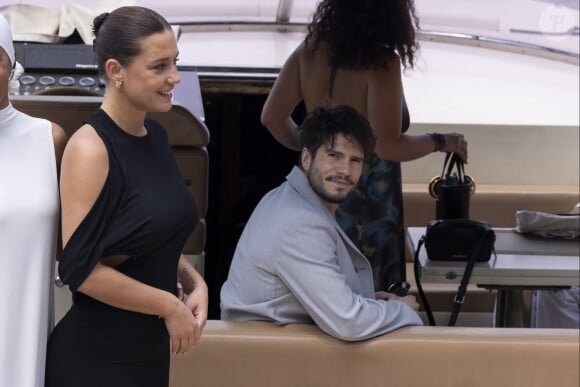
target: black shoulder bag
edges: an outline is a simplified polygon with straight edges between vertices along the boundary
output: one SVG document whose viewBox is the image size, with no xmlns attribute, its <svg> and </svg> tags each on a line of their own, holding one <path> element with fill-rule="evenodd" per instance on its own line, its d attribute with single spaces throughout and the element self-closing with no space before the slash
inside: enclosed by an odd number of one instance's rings
<svg viewBox="0 0 580 387">
<path fill-rule="evenodd" d="M 487 262 L 494 253 L 495 233 L 488 223 L 484 221 L 476 221 L 465 219 L 450 219 L 446 220 L 434 220 L 429 222 L 425 233 L 420 240 L 416 249 L 414 259 L 414 271 L 419 297 L 426 313 L 430 325 L 436 326 L 431 308 L 425 295 L 420 280 L 419 252 L 424 243 L 427 253 L 428 259 L 436 261 L 465 261 L 466 265 L 464 273 L 455 298 L 451 316 L 448 325 L 454 327 L 461 307 L 464 301 L 467 288 L 475 262 Z"/>
</svg>

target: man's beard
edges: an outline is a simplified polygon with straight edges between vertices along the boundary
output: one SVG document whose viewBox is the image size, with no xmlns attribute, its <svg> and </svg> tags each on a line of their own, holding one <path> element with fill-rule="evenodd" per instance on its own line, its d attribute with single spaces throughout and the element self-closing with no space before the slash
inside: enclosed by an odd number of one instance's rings
<svg viewBox="0 0 580 387">
<path fill-rule="evenodd" d="M 330 178 L 323 178 L 319 171 L 313 168 L 312 164 L 307 172 L 307 177 L 310 185 L 316 194 L 323 200 L 327 202 L 335 204 L 339 204 L 345 200 L 352 191 L 354 187 L 354 185 L 350 179 L 346 178 L 344 179 L 351 183 L 351 188 L 347 190 L 345 186 L 345 191 L 334 194 L 327 191 L 324 186 L 324 182 Z"/>
</svg>

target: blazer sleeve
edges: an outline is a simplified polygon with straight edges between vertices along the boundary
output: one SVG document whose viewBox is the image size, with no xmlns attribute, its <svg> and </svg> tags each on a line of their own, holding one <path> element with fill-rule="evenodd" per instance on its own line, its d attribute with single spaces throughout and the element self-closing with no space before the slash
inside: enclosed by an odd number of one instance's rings
<svg viewBox="0 0 580 387">
<path fill-rule="evenodd" d="M 285 234 L 279 246 L 281 250 L 276 262 L 277 274 L 299 301 L 317 325 L 328 334 L 346 341 L 362 340 L 374 337 L 408 325 L 423 325 L 415 311 L 402 302 L 371 299 L 355 293 L 347 283 L 345 271 L 355 269 L 340 266 L 337 254 L 338 243 L 343 243 L 334 225 L 322 216 L 311 213 L 306 214 L 296 213 L 288 219 L 287 230 L 293 230 Z"/>
</svg>

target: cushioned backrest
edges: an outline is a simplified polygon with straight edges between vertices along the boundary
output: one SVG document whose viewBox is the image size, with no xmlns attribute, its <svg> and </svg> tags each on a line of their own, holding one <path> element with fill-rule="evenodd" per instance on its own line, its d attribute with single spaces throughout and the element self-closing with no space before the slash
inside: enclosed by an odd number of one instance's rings
<svg viewBox="0 0 580 387">
<path fill-rule="evenodd" d="M 327 386 L 340 387 L 365 386 L 437 386 L 460 387 L 517 386 L 535 387 L 556 385 L 560 387 L 577 387 L 579 370 L 579 330 L 569 329 L 488 328 L 412 326 L 400 329 L 373 339 L 359 342 L 345 342 L 335 339 L 309 324 L 293 324 L 282 326 L 260 321 L 240 322 L 208 320 L 199 344 L 186 355 L 171 357 L 170 387 L 208 386 L 263 387 Z"/>
<path fill-rule="evenodd" d="M 207 211 L 209 163 L 207 148 L 209 141 L 209 132 L 206 126 L 183 106 L 176 104 L 169 112 L 149 114 L 151 118 L 161 123 L 167 130 L 170 144 L 178 166 L 188 187 L 196 202 L 200 216 L 200 222 L 185 245 L 184 253 L 191 254 L 201 254 L 204 250 L 206 237 L 205 216 Z M 69 137 L 73 134 L 100 105 L 102 101 L 102 97 L 82 96 L 65 96 L 34 95 L 30 96 L 11 96 L 13 107 L 32 116 L 45 118 L 62 126 Z"/>
</svg>

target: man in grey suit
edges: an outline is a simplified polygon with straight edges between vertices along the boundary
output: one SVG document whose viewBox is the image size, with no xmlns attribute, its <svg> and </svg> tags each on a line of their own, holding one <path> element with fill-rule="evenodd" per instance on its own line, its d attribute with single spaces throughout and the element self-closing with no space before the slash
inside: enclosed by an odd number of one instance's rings
<svg viewBox="0 0 580 387">
<path fill-rule="evenodd" d="M 221 290 L 221 319 L 226 320 L 248 321 L 253 320 L 270 321 L 277 324 L 314 323 L 327 334 L 349 342 L 368 339 L 407 325 L 422 325 L 421 320 L 416 312 L 418 305 L 412 296 L 401 297 L 384 292 L 375 292 L 370 264 L 335 221 L 334 211 L 355 187 L 361 174 L 365 158 L 373 152 L 375 139 L 367 119 L 352 108 L 345 105 L 313 111 L 306 118 L 301 128 L 301 146 L 300 167 L 294 167 L 288 175 L 285 182 L 264 196 L 249 219 L 237 245 L 228 276 Z"/>
</svg>

